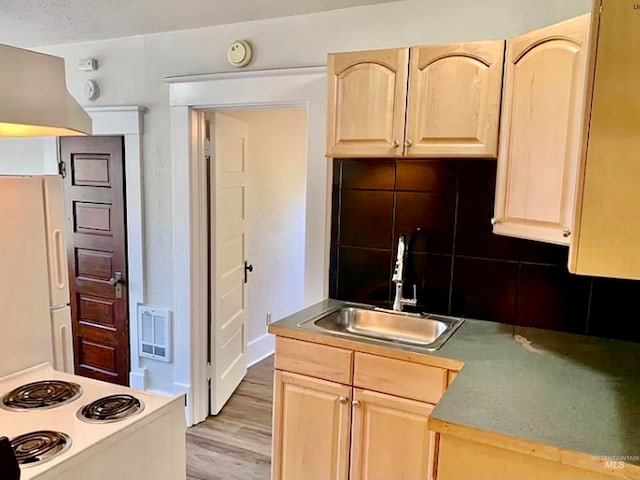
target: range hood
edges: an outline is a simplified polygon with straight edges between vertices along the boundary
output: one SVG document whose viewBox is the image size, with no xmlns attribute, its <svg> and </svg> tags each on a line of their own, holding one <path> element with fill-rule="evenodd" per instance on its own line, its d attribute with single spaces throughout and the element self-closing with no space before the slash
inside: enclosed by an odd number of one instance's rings
<svg viewBox="0 0 640 480">
<path fill-rule="evenodd" d="M 73 135 L 87 135 L 92 133 L 92 119 L 67 91 L 64 62 L 61 58 L 23 49 L 0 44 L 0 137 L 68 136 Z"/>
</svg>

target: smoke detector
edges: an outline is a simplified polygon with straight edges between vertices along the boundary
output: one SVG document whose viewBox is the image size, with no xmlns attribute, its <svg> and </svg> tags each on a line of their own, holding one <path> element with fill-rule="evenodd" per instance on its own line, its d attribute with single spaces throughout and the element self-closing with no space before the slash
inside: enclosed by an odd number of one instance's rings
<svg viewBox="0 0 640 480">
<path fill-rule="evenodd" d="M 243 40 L 239 40 L 232 43 L 228 50 L 227 54 L 229 63 L 234 66 L 239 68 L 247 65 L 251 62 L 252 58 L 252 50 L 251 46 L 248 41 Z"/>
</svg>

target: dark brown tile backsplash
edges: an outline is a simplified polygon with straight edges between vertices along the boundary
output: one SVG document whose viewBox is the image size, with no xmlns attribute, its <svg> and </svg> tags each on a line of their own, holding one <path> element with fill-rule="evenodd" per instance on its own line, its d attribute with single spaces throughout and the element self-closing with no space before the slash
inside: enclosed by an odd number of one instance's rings
<svg viewBox="0 0 640 480">
<path fill-rule="evenodd" d="M 484 160 L 334 160 L 332 227 L 331 231 L 330 296 L 337 299 L 389 306 L 393 295 L 391 277 L 399 234 L 406 235 L 412 247 L 406 268 L 405 295 L 411 296 L 414 283 L 417 288 L 419 308 L 424 311 L 490 320 L 521 326 L 528 326 L 636 341 L 640 341 L 640 322 L 636 309 L 640 295 L 640 281 L 615 280 L 571 275 L 567 270 L 568 249 L 564 247 L 494 235 L 490 223 L 493 210 L 496 170 L 496 161 Z"/>
<path fill-rule="evenodd" d="M 344 245 L 361 247 L 390 249 L 392 236 L 391 235 L 393 225 L 394 193 L 389 191 L 361 190 L 353 190 L 343 189 L 341 195 L 340 230 L 340 244 Z"/>
</svg>

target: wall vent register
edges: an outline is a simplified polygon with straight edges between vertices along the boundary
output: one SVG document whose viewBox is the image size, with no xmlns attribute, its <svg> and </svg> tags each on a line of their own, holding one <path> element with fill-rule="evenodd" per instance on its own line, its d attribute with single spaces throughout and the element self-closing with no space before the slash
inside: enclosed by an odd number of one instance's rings
<svg viewBox="0 0 640 480">
<path fill-rule="evenodd" d="M 138 312 L 139 338 L 139 348 L 140 356 L 166 362 L 171 362 L 171 317 L 169 309 L 149 306 L 140 306 Z"/>
</svg>

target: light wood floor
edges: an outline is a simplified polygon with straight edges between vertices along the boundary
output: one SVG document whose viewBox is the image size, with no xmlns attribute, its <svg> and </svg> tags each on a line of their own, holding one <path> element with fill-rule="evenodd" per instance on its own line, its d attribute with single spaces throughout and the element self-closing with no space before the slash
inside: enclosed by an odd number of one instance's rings
<svg viewBox="0 0 640 480">
<path fill-rule="evenodd" d="M 270 480 L 273 367 L 273 357 L 269 357 L 249 369 L 248 374 L 219 415 L 209 418 L 204 422 L 187 430 L 187 480 Z"/>
</svg>

